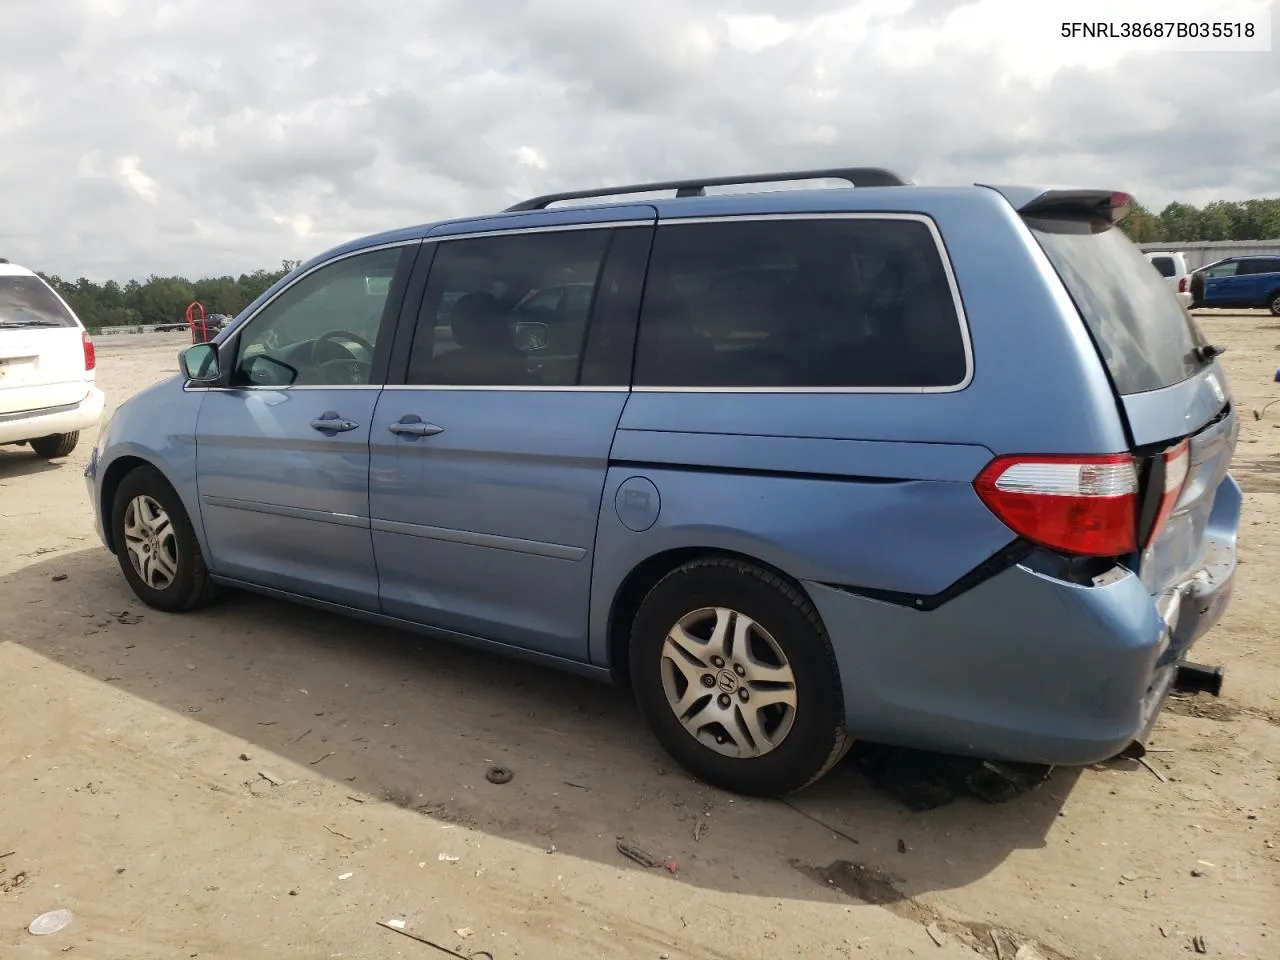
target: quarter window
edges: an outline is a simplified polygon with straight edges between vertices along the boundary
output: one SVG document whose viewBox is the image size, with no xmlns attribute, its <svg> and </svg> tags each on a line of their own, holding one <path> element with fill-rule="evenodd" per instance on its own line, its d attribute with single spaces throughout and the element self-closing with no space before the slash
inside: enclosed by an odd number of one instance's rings
<svg viewBox="0 0 1280 960">
<path fill-rule="evenodd" d="M 234 383 L 241 386 L 269 386 L 366 385 L 371 383 L 374 355 L 382 331 L 391 288 L 404 248 L 391 248 L 347 257 L 320 268 L 292 284 L 250 320 L 239 341 Z"/>
<path fill-rule="evenodd" d="M 966 379 L 967 359 L 960 319 L 934 236 L 924 223 L 914 219 L 832 218 L 661 225 L 658 229 L 642 306 L 635 369 L 636 386 L 736 388 L 920 388 L 957 386 Z"/>
<path fill-rule="evenodd" d="M 433 261 L 412 348 L 407 383 L 422 385 L 493 386 L 571 386 L 579 383 L 588 325 L 610 235 L 607 229 L 553 231 L 441 241 Z"/>
</svg>

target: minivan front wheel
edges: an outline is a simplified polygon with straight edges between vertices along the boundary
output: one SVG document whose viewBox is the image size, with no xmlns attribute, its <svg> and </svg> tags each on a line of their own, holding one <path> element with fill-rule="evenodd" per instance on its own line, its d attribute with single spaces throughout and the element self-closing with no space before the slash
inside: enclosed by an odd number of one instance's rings
<svg viewBox="0 0 1280 960">
<path fill-rule="evenodd" d="M 136 595 L 150 607 L 169 612 L 185 611 L 206 604 L 214 598 L 216 589 L 209 576 L 192 525 L 179 497 L 161 473 L 151 467 L 139 467 L 125 476 L 114 494 L 111 513 L 112 539 L 122 572 Z"/>
<path fill-rule="evenodd" d="M 844 729 L 843 699 L 832 646 L 815 608 L 799 590 L 775 574 L 748 563 L 729 558 L 708 558 L 687 563 L 664 577 L 646 596 L 634 620 L 630 650 L 631 676 L 638 702 L 660 742 L 685 769 L 705 782 L 743 794 L 775 796 L 797 791 L 819 779 L 845 754 L 851 742 Z"/>
</svg>

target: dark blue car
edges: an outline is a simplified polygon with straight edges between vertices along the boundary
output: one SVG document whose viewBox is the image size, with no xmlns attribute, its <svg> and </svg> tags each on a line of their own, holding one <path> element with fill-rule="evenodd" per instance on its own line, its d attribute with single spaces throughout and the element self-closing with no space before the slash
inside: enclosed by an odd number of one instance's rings
<svg viewBox="0 0 1280 960">
<path fill-rule="evenodd" d="M 1224 259 L 1201 268 L 1194 273 L 1192 283 L 1194 307 L 1221 308 L 1267 308 L 1273 315 L 1280 316 L 1280 256 L 1244 256 Z"/>
</svg>

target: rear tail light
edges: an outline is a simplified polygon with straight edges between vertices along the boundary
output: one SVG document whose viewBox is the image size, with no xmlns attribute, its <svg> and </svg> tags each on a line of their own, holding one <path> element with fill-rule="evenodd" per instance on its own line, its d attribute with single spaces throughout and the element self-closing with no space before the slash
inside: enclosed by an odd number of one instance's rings
<svg viewBox="0 0 1280 960">
<path fill-rule="evenodd" d="M 1190 463 L 1189 442 L 1185 440 L 1163 453 L 1164 467 L 1164 484 L 1159 508 L 1148 543 L 1153 543 L 1157 540 L 1180 498 L 1188 476 Z"/>
<path fill-rule="evenodd" d="M 974 484 L 979 496 L 994 515 L 1022 538 L 1066 553 L 1089 556 L 1120 556 L 1136 551 L 1138 511 L 1138 477 L 1134 460 L 1128 453 L 1098 456 L 1011 456 L 997 458 L 981 472 Z"/>
<path fill-rule="evenodd" d="M 82 331 L 82 339 L 84 359 L 84 368 L 86 372 L 94 370 L 96 366 L 96 354 L 93 342 L 87 331 Z"/>
<path fill-rule="evenodd" d="M 1189 277 L 1185 275 L 1179 279 L 1178 286 L 1178 291 L 1181 293 L 1186 293 L 1189 289 Z"/>
</svg>

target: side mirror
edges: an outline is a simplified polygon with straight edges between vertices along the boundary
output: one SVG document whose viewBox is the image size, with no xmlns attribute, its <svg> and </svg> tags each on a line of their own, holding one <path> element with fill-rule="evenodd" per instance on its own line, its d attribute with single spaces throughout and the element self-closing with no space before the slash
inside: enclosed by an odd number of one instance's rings
<svg viewBox="0 0 1280 960">
<path fill-rule="evenodd" d="M 199 384 L 210 384 L 219 381 L 221 373 L 217 346 L 211 343 L 200 343 L 188 347 L 179 354 L 179 360 L 181 371 L 188 381 Z"/>
<path fill-rule="evenodd" d="M 514 324 L 514 341 L 516 349 L 523 353 L 529 353 L 544 349 L 549 341 L 549 328 L 546 323 L 535 321 L 521 321 Z"/>
</svg>

